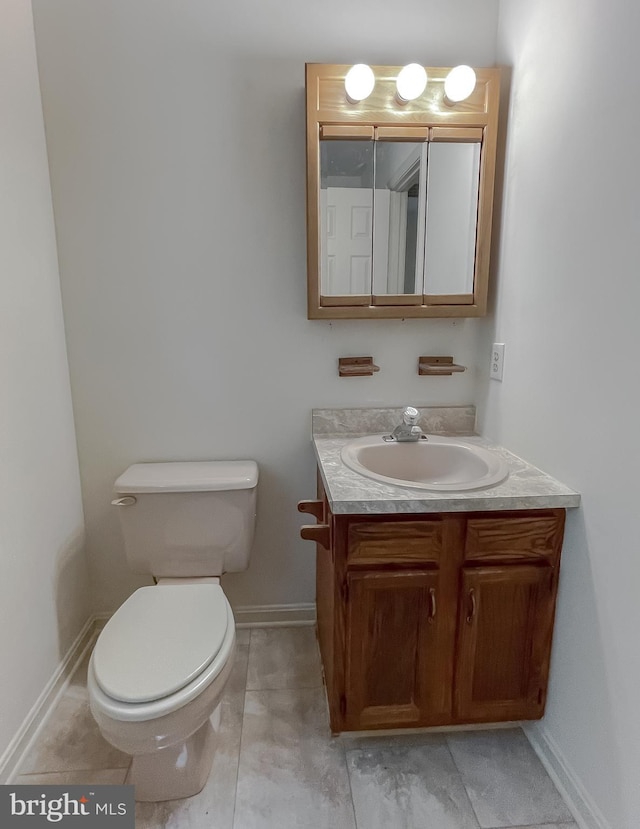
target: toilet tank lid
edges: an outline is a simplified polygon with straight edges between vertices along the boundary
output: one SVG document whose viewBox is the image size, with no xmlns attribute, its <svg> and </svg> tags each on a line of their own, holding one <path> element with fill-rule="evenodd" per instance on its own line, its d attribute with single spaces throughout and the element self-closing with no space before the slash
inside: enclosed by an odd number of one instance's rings
<svg viewBox="0 0 640 829">
<path fill-rule="evenodd" d="M 131 466 L 115 481 L 114 488 L 117 493 L 185 492 L 202 491 L 215 491 L 251 489 L 257 485 L 258 477 L 258 467 L 256 462 L 251 460 L 237 460 L 233 461 L 158 462 L 152 463 L 139 463 Z"/>
</svg>

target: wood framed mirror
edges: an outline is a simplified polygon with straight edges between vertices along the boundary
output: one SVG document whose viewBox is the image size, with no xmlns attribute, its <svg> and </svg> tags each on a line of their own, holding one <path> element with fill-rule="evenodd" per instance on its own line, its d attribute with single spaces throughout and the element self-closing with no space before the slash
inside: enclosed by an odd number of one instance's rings
<svg viewBox="0 0 640 829">
<path fill-rule="evenodd" d="M 373 92 L 361 102 L 348 100 L 344 83 L 350 65 L 306 64 L 308 319 L 482 316 L 486 311 L 495 169 L 500 69 L 478 69 L 474 91 L 463 101 L 452 104 L 443 91 L 450 67 L 425 67 L 428 80 L 425 91 L 418 98 L 404 103 L 396 95 L 396 79 L 402 66 L 371 66 L 375 80 Z"/>
</svg>

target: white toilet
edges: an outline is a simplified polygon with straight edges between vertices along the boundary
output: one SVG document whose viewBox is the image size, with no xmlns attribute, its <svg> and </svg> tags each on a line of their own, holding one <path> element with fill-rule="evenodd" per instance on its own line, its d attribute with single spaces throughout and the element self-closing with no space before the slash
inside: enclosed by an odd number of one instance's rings
<svg viewBox="0 0 640 829">
<path fill-rule="evenodd" d="M 114 485 L 128 562 L 134 572 L 154 575 L 157 585 L 138 589 L 113 615 L 98 638 L 89 666 L 88 685 L 91 710 L 106 741 L 134 758 L 126 783 L 135 784 L 137 800 L 156 801 L 188 797 L 203 789 L 211 768 L 220 700 L 232 666 L 235 648 L 235 625 L 232 611 L 218 580 L 222 573 L 241 571 L 247 568 L 254 533 L 258 468 L 254 461 L 139 463 L 128 468 Z"/>
</svg>

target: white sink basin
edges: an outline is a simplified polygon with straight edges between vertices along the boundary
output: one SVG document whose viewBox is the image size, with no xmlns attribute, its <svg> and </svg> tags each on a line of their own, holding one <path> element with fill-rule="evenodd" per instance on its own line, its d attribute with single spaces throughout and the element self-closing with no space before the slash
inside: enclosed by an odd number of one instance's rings
<svg viewBox="0 0 640 829">
<path fill-rule="evenodd" d="M 508 467 L 505 461 L 496 454 L 484 448 L 458 439 L 435 436 L 416 442 L 386 442 L 380 435 L 358 438 L 345 445 L 341 451 L 342 461 L 351 469 L 367 477 L 386 483 L 435 491 L 456 491 L 478 489 L 494 486 L 508 477 Z"/>
</svg>

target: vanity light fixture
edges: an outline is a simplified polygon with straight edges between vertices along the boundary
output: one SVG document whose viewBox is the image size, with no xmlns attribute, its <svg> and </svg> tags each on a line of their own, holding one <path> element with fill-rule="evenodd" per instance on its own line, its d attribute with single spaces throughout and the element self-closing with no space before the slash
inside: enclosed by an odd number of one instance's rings
<svg viewBox="0 0 640 829">
<path fill-rule="evenodd" d="M 398 75 L 396 81 L 396 96 L 400 104 L 404 104 L 419 97 L 425 90 L 427 83 L 427 74 L 423 66 L 414 63 L 404 66 Z"/>
<path fill-rule="evenodd" d="M 447 76 L 444 83 L 445 103 L 449 106 L 462 101 L 469 97 L 475 89 L 476 81 L 476 75 L 474 70 L 468 65 L 459 65 L 452 69 Z"/>
<path fill-rule="evenodd" d="M 375 84 L 375 79 L 373 71 L 370 66 L 363 64 L 356 64 L 350 68 L 345 77 L 345 88 L 347 99 L 350 103 L 357 103 L 367 98 L 373 91 Z"/>
</svg>

